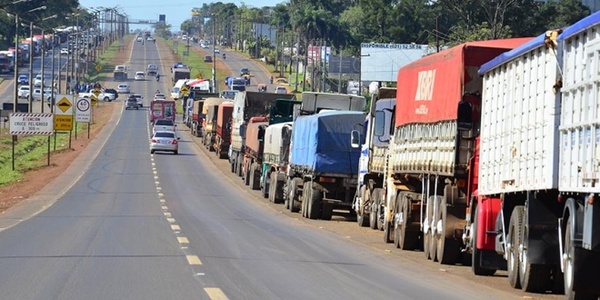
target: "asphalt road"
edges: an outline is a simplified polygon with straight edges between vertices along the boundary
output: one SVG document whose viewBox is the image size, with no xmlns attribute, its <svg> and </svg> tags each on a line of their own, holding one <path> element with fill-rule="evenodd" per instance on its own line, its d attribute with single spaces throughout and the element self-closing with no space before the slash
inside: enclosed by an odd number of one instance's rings
<svg viewBox="0 0 600 300">
<path fill-rule="evenodd" d="M 219 168 L 183 127 L 179 155 L 158 153 L 151 156 L 148 146 L 149 130 L 148 113 L 146 109 L 122 111 L 106 141 L 97 145 L 97 157 L 87 157 L 91 161 L 79 179 L 51 206 L 28 219 L 0 232 L 0 298 L 9 299 L 393 299 L 521 299 L 514 294 L 445 272 L 433 272 L 417 263 L 399 259 L 356 242 L 320 229 L 311 223 L 281 214 L 255 197 L 227 170 Z M 143 70 L 146 64 L 158 62 L 158 53 L 154 44 L 134 43 L 129 71 Z M 167 83 L 149 80 L 132 82 L 132 91 L 142 93 L 148 101 L 153 91 Z"/>
</svg>

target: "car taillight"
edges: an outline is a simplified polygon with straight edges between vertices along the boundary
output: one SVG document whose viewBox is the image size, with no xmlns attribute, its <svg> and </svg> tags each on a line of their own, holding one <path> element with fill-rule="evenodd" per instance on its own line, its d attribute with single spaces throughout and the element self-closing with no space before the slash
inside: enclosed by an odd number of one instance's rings
<svg viewBox="0 0 600 300">
<path fill-rule="evenodd" d="M 170 143 L 174 144 L 178 144 L 178 141 L 176 140 L 172 140 L 172 142 Z"/>
<path fill-rule="evenodd" d="M 151 142 L 153 143 L 157 143 L 159 142 L 155 139 L 152 139 Z"/>
</svg>

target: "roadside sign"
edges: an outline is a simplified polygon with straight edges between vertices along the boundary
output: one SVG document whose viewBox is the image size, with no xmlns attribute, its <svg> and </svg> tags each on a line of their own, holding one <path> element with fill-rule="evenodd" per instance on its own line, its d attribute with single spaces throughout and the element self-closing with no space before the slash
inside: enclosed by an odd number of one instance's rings
<svg viewBox="0 0 600 300">
<path fill-rule="evenodd" d="M 93 93 L 97 98 L 101 93 L 101 89 L 97 87 L 95 87 L 93 91 Z"/>
<path fill-rule="evenodd" d="M 95 95 L 91 95 L 90 97 L 91 103 L 92 106 L 96 106 L 98 103 L 98 99 Z"/>
<path fill-rule="evenodd" d="M 56 104 L 56 106 L 58 109 L 54 111 L 58 114 L 65 115 L 72 115 L 72 104 L 70 100 L 66 97 L 62 97 Z"/>
<path fill-rule="evenodd" d="M 184 96 L 188 96 L 189 94 L 189 90 L 188 86 L 185 85 L 181 87 L 181 91 Z"/>
<path fill-rule="evenodd" d="M 11 135 L 51 135 L 53 132 L 53 114 L 25 113 L 11 113 L 9 119 L 9 126 Z"/>
<path fill-rule="evenodd" d="M 71 115 L 60 115 L 56 114 L 54 120 L 54 129 L 58 131 L 69 131 L 73 130 L 73 116 Z"/>
<path fill-rule="evenodd" d="M 91 122 L 91 106 L 90 99 L 85 98 L 81 98 L 77 100 L 76 105 L 76 122 L 83 122 L 87 123 Z"/>
<path fill-rule="evenodd" d="M 103 68 L 101 64 L 96 64 L 95 69 L 97 72 L 100 72 L 102 69 Z"/>
</svg>

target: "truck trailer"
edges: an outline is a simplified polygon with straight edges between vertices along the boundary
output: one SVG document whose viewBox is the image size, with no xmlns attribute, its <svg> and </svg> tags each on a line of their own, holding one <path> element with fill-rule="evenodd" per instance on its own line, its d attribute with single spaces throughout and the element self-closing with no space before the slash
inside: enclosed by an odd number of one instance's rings
<svg viewBox="0 0 600 300">
<path fill-rule="evenodd" d="M 216 127 L 218 107 L 222 102 L 228 101 L 228 99 L 211 97 L 212 98 L 207 98 L 204 102 L 203 108 L 204 120 L 202 126 L 202 130 L 203 144 L 210 152 L 214 151 L 213 145 L 215 141 L 216 133 Z"/>
<path fill-rule="evenodd" d="M 473 219 L 467 225 L 465 238 L 473 256 L 472 272 L 479 275 L 492 275 L 499 269 L 507 268 L 509 285 L 531 292 L 564 291 L 568 299 L 597 299 L 600 295 L 600 223 L 599 210 L 594 208 L 600 190 L 595 184 L 600 178 L 597 154 L 600 132 L 598 124 L 597 87 L 599 80 L 590 66 L 598 66 L 599 59 L 595 45 L 600 39 L 594 32 L 600 30 L 600 13 L 594 13 L 562 31 L 549 31 L 526 44 L 483 65 L 479 72 L 483 77 L 482 113 L 477 194 L 471 198 Z M 489 259 L 496 255 L 502 259 Z"/>
<path fill-rule="evenodd" d="M 476 137 L 479 131 L 482 79 L 476 74 L 481 65 L 501 54 L 527 42 L 530 38 L 512 39 L 468 42 L 420 59 L 399 69 L 397 80 L 396 109 L 393 120 L 394 128 L 389 147 L 389 162 L 386 168 L 384 220 L 384 242 L 393 242 L 401 249 L 423 248 L 426 258 L 445 264 L 461 263 L 462 235 L 468 210 L 468 195 L 472 192 L 469 188 L 471 171 L 475 169 L 473 157 L 476 152 Z"/>
<path fill-rule="evenodd" d="M 217 156 L 221 159 L 229 158 L 228 153 L 231 143 L 231 128 L 232 124 L 233 102 L 224 102 L 218 105 L 217 111 L 216 130 L 216 134 L 215 141 L 213 145 Z M 233 171 L 233 164 L 232 166 L 232 173 Z"/>
</svg>

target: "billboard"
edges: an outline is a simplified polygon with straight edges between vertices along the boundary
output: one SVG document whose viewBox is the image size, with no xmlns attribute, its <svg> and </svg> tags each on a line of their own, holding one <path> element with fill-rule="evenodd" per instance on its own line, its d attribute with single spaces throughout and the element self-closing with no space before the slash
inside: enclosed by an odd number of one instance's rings
<svg viewBox="0 0 600 300">
<path fill-rule="evenodd" d="M 419 44 L 396 44 L 374 43 L 361 43 L 361 81 L 372 81 L 395 82 L 397 79 L 397 73 L 399 68 L 412 62 L 428 54 L 433 53 L 433 49 L 427 45 Z"/>
<path fill-rule="evenodd" d="M 341 61 L 339 56 L 335 56 L 333 55 L 329 57 L 328 70 L 328 74 L 340 74 L 338 73 L 347 74 L 359 74 L 361 70 L 360 67 L 360 59 L 354 57 L 346 56 L 341 57 Z"/>
<path fill-rule="evenodd" d="M 161 23 L 165 24 L 166 22 L 166 15 L 164 14 L 159 14 L 159 23 Z"/>
</svg>

